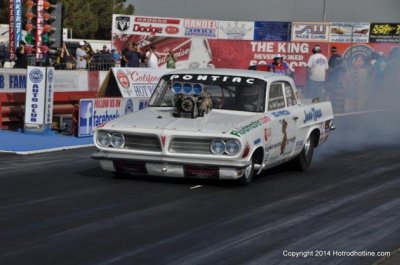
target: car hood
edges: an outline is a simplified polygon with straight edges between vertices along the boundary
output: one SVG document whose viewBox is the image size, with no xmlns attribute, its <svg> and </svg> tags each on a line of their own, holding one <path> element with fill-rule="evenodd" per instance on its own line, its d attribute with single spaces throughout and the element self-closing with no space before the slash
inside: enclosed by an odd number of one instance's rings
<svg viewBox="0 0 400 265">
<path fill-rule="evenodd" d="M 211 112 L 203 117 L 198 117 L 193 119 L 189 118 L 178 118 L 172 116 L 172 109 L 160 108 L 147 108 L 147 109 L 129 114 L 107 123 L 104 128 L 128 130 L 131 128 L 140 129 L 140 128 L 147 129 L 169 130 L 184 131 L 201 132 L 208 133 L 212 132 L 219 133 L 225 133 L 242 128 L 252 122 L 266 116 L 264 113 L 254 113 L 237 111 L 217 110 L 211 110 Z"/>
</svg>

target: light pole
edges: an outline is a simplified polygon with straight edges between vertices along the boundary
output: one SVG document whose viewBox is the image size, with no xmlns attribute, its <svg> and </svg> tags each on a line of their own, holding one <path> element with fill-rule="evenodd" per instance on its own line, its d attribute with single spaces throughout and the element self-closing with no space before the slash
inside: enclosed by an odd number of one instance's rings
<svg viewBox="0 0 400 265">
<path fill-rule="evenodd" d="M 326 15 L 327 7 L 326 2 L 328 1 L 324 0 L 323 3 L 323 22 L 327 21 L 326 20 Z"/>
</svg>

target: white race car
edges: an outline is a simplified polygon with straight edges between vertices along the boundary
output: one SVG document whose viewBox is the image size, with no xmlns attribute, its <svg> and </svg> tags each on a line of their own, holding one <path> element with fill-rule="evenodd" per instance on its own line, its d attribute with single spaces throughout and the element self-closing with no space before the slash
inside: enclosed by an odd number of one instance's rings
<svg viewBox="0 0 400 265">
<path fill-rule="evenodd" d="M 146 109 L 123 116 L 117 120 L 113 120 L 96 129 L 94 135 L 94 141 L 98 151 L 91 156 L 97 159 L 104 170 L 113 171 L 117 176 L 131 174 L 147 175 L 168 177 L 233 179 L 245 185 L 251 182 L 254 175 L 274 166 L 287 162 L 299 170 L 306 170 L 311 162 L 314 148 L 326 141 L 333 128 L 333 114 L 330 102 L 304 104 L 299 99 L 293 80 L 289 77 L 268 72 L 227 69 L 187 69 L 172 72 L 163 76 L 160 80 L 152 96 Z"/>
</svg>

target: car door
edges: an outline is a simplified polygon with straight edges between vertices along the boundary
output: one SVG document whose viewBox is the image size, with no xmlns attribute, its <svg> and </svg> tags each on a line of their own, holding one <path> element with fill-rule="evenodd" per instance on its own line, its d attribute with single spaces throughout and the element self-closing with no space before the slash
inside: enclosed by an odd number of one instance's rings
<svg viewBox="0 0 400 265">
<path fill-rule="evenodd" d="M 294 149 L 296 140 L 296 134 L 298 115 L 292 100 L 289 107 L 287 105 L 287 100 L 285 90 L 285 81 L 277 81 L 272 83 L 269 85 L 268 96 L 268 113 L 271 114 L 271 120 L 269 129 L 270 131 L 270 140 L 265 148 L 268 158 L 268 164 L 277 164 L 285 161 L 289 159 Z"/>
</svg>

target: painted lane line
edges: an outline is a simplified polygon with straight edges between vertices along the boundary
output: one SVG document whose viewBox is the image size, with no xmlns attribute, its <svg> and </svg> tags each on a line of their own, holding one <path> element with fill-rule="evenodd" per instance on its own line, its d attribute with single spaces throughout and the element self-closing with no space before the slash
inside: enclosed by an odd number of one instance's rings
<svg viewBox="0 0 400 265">
<path fill-rule="evenodd" d="M 190 189 L 195 189 L 203 187 L 203 185 L 198 185 L 190 187 Z"/>
</svg>

